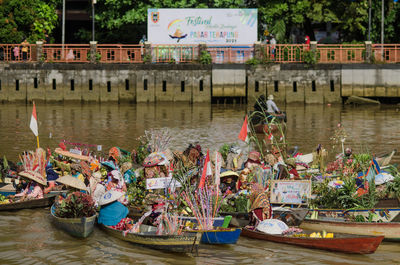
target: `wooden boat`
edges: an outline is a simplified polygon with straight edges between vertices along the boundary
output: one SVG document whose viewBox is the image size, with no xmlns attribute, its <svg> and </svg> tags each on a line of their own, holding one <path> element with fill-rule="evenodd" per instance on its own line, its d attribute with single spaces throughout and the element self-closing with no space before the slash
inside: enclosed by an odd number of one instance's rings
<svg viewBox="0 0 400 265">
<path fill-rule="evenodd" d="M 262 232 L 250 230 L 246 228 L 243 228 L 242 235 L 250 238 L 263 240 L 280 243 L 295 245 L 308 248 L 319 249 L 338 252 L 362 254 L 367 254 L 374 253 L 382 241 L 384 237 L 382 236 L 367 236 L 359 235 L 343 234 L 335 233 L 333 238 L 320 238 L 300 237 L 296 237 L 277 235 L 267 234 Z"/>
<path fill-rule="evenodd" d="M 142 225 L 140 227 L 140 233 L 128 233 L 127 232 L 125 236 L 122 231 L 111 228 L 100 223 L 101 228 L 105 230 L 110 235 L 120 239 L 126 241 L 136 244 L 154 249 L 165 251 L 178 252 L 190 252 L 197 251 L 201 239 L 202 233 L 198 232 L 190 233 L 186 232 L 181 235 L 156 235 L 157 228 L 152 226 Z"/>
<path fill-rule="evenodd" d="M 55 214 L 55 210 L 54 203 L 50 210 L 52 220 L 55 226 L 60 229 L 71 235 L 76 237 L 85 238 L 89 236 L 93 231 L 97 215 L 91 216 L 92 217 L 72 218 L 61 218 L 56 216 Z"/>
<path fill-rule="evenodd" d="M 305 219 L 300 226 L 302 229 L 311 230 L 319 230 L 317 231 L 325 230 L 330 232 L 339 233 L 343 233 L 363 235 L 370 236 L 384 236 L 386 241 L 400 241 L 400 222 L 387 222 L 375 223 L 361 222 L 339 221 L 317 220 Z"/>
<path fill-rule="evenodd" d="M 286 111 L 281 114 L 270 115 L 271 119 L 274 119 L 275 123 L 273 124 L 269 124 L 269 126 L 265 121 L 266 117 L 261 114 L 257 112 L 250 112 L 249 115 L 251 118 L 250 122 L 254 129 L 255 133 L 265 133 L 269 130 L 271 130 L 271 133 L 279 132 L 279 129 L 277 124 L 276 123 L 280 123 L 283 130 L 284 128 L 285 130 L 285 124 L 287 119 L 286 115 Z M 273 118 L 271 117 L 274 116 Z"/>
<path fill-rule="evenodd" d="M 219 228 L 219 229 L 204 231 L 200 231 L 203 232 L 200 242 L 204 244 L 236 244 L 239 238 L 241 232 L 241 228 Z"/>
<path fill-rule="evenodd" d="M 0 211 L 9 211 L 25 209 L 42 208 L 47 207 L 53 204 L 56 195 L 45 195 L 44 198 L 40 199 L 36 199 L 21 201 L 19 201 L 11 203 L 4 204 L 0 204 Z"/>
<path fill-rule="evenodd" d="M 182 223 L 190 222 L 196 224 L 197 224 L 197 219 L 195 217 L 179 216 L 178 218 L 184 222 Z M 224 217 L 214 217 L 213 220 L 214 218 L 213 226 L 216 227 L 221 227 L 224 223 Z"/>
<path fill-rule="evenodd" d="M 373 104 L 380 105 L 381 103 L 377 100 L 375 100 L 363 97 L 355 96 L 351 96 L 346 100 L 345 104 Z"/>
<path fill-rule="evenodd" d="M 290 226 L 299 226 L 306 216 L 309 210 L 308 208 L 293 208 L 273 207 L 272 212 L 272 218 L 280 220 L 284 222 Z M 249 213 L 227 212 L 219 212 L 223 216 L 231 215 L 232 219 L 230 225 L 234 227 L 244 227 L 249 224 Z"/>
<path fill-rule="evenodd" d="M 318 220 L 337 221 L 344 221 L 353 220 L 357 216 L 363 216 L 367 221 L 370 214 L 373 213 L 375 214 L 372 220 L 374 222 L 400 222 L 400 208 L 378 208 L 374 209 L 358 209 L 354 210 L 334 209 L 309 209 L 308 217 L 312 216 L 317 211 Z"/>
</svg>

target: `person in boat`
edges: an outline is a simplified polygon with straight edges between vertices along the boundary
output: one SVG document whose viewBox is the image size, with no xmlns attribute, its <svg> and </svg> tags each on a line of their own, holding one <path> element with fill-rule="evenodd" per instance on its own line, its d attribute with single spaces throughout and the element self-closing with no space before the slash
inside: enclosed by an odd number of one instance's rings
<svg viewBox="0 0 400 265">
<path fill-rule="evenodd" d="M 43 197 L 43 185 L 40 184 L 32 180 L 27 180 L 28 184 L 26 188 L 21 192 L 14 195 L 9 195 L 9 198 L 13 199 L 19 197 L 21 201 L 25 200 L 38 199 L 42 199 Z"/>
<path fill-rule="evenodd" d="M 245 168 L 247 168 L 251 170 L 254 166 L 257 166 L 261 164 L 261 154 L 259 152 L 255 151 L 251 151 L 248 156 L 248 158 L 246 162 L 245 163 Z"/>
<path fill-rule="evenodd" d="M 239 176 L 238 173 L 231 171 L 225 171 L 220 175 L 221 183 L 220 187 L 221 191 L 223 194 L 228 193 L 235 193 L 237 192 L 236 183 Z"/>
<path fill-rule="evenodd" d="M 251 186 L 250 202 L 251 204 L 249 211 L 250 226 L 257 226 L 258 223 L 262 221 L 271 217 L 271 208 L 269 200 L 268 194 L 264 189 L 259 183 L 253 183 Z"/>
<path fill-rule="evenodd" d="M 288 167 L 288 172 L 291 180 L 292 179 L 298 180 L 300 179 L 300 175 L 298 173 L 296 169 L 296 164 L 294 158 L 291 158 L 287 159 L 286 163 Z"/>
<path fill-rule="evenodd" d="M 248 187 L 248 175 L 250 174 L 250 170 L 247 168 L 246 168 L 242 170 L 239 176 L 239 180 L 237 182 L 237 189 L 238 191 L 242 190 L 246 190 Z"/>
<path fill-rule="evenodd" d="M 136 177 L 135 172 L 134 172 L 132 167 L 132 163 L 128 162 L 126 162 L 122 164 L 121 168 L 121 172 L 124 178 L 125 183 L 128 184 L 136 182 Z"/>
<path fill-rule="evenodd" d="M 279 114 L 281 113 L 280 109 L 279 109 L 274 101 L 274 96 L 269 94 L 268 99 L 266 103 L 267 107 L 267 111 L 270 115 Z"/>
<path fill-rule="evenodd" d="M 44 194 L 48 194 L 50 191 L 55 190 L 56 190 L 56 181 L 59 177 L 59 176 L 54 170 L 50 162 L 49 162 L 47 166 L 46 167 L 46 171 L 47 181 L 48 187 L 44 189 Z"/>
<path fill-rule="evenodd" d="M 121 174 L 118 170 L 113 170 L 111 173 L 112 176 L 111 181 L 109 181 L 106 187 L 107 190 L 111 190 L 113 189 L 122 192 L 126 192 L 127 190 L 127 188 L 123 178 Z"/>
<path fill-rule="evenodd" d="M 98 223 L 105 225 L 111 228 L 123 231 L 131 229 L 134 223 L 133 220 L 127 217 L 129 210 L 124 204 L 120 202 L 120 198 L 126 194 L 115 190 L 112 190 L 107 192 L 100 198 L 99 203 L 101 207 L 98 218 Z"/>
<path fill-rule="evenodd" d="M 84 176 L 81 172 L 82 172 L 82 169 L 80 165 L 75 163 L 71 164 L 71 174 L 72 176 L 77 178 L 84 182 L 85 181 L 85 177 Z"/>
</svg>

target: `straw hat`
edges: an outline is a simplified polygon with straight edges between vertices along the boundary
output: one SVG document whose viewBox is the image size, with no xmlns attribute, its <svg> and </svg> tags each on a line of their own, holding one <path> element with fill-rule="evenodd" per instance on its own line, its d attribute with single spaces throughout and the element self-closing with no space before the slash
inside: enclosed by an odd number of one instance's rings
<svg viewBox="0 0 400 265">
<path fill-rule="evenodd" d="M 238 178 L 239 176 L 239 174 L 233 171 L 226 171 L 220 174 L 220 178 L 229 177 L 234 177 Z"/>
<path fill-rule="evenodd" d="M 57 182 L 71 187 L 74 188 L 81 190 L 87 190 L 87 188 L 83 181 L 75 177 L 68 175 L 67 176 L 63 176 L 57 179 Z"/>
<path fill-rule="evenodd" d="M 268 100 L 274 100 L 274 96 L 272 94 L 268 96 Z"/>
<path fill-rule="evenodd" d="M 124 162 L 121 167 L 121 173 L 123 174 L 127 171 L 132 168 L 132 163 L 128 162 Z"/>
<path fill-rule="evenodd" d="M 99 171 L 97 171 L 93 173 L 92 177 L 98 182 L 100 182 L 102 178 L 101 172 Z"/>
<path fill-rule="evenodd" d="M 108 204 L 117 200 L 123 196 L 125 194 L 122 192 L 114 190 L 111 190 L 103 194 L 101 198 L 100 198 L 98 203 L 100 206 Z"/>
<path fill-rule="evenodd" d="M 33 171 L 27 170 L 28 171 L 24 171 L 17 173 L 21 176 L 29 179 L 34 181 L 38 183 L 46 186 L 47 184 L 47 180 L 42 175 L 38 173 Z"/>
</svg>

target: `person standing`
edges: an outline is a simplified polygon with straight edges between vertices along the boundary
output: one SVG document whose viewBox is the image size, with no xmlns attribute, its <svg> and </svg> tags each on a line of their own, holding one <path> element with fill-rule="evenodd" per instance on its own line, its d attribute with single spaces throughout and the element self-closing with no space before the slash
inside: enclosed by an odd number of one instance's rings
<svg viewBox="0 0 400 265">
<path fill-rule="evenodd" d="M 29 42 L 25 39 L 21 44 L 22 46 L 22 50 L 21 48 L 22 54 L 22 58 L 24 61 L 27 60 L 28 54 L 28 48 Z"/>
<path fill-rule="evenodd" d="M 271 44 L 271 49 L 272 59 L 275 60 L 276 54 L 276 46 L 277 42 L 275 38 L 274 39 L 274 35 L 271 35 L 270 46 Z"/>
</svg>

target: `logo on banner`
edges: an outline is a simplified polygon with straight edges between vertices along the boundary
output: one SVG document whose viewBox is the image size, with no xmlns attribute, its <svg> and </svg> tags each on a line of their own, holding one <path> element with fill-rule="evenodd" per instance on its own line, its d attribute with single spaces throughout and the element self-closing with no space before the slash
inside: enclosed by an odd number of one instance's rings
<svg viewBox="0 0 400 265">
<path fill-rule="evenodd" d="M 151 20 L 154 22 L 152 23 L 157 23 L 159 20 L 159 12 L 151 12 Z"/>
</svg>

